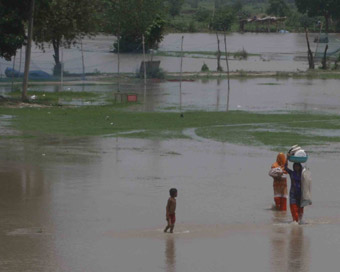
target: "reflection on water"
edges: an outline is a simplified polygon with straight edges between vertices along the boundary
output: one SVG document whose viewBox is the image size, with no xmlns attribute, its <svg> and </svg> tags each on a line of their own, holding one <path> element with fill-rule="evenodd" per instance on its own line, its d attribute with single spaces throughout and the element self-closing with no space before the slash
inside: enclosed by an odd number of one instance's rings
<svg viewBox="0 0 340 272">
<path fill-rule="evenodd" d="M 293 226 L 290 231 L 289 240 L 288 264 L 288 271 L 293 272 L 309 272 L 310 256 L 309 239 L 304 236 L 304 231 L 303 227 L 299 226 Z"/>
<path fill-rule="evenodd" d="M 304 235 L 304 230 L 303 226 L 295 225 L 288 223 L 287 218 L 288 214 L 281 212 L 275 212 L 274 214 L 273 221 L 274 225 L 272 229 L 271 240 L 271 271 L 276 272 L 284 271 L 295 272 L 308 272 L 310 264 L 310 255 L 309 238 Z"/>
<path fill-rule="evenodd" d="M 280 212 L 274 211 L 273 216 L 273 223 L 276 224 L 274 227 L 271 239 L 271 253 L 272 251 L 271 266 L 272 266 L 271 271 L 287 271 L 287 266 L 286 262 L 287 258 L 287 235 L 288 231 L 286 226 L 280 226 L 279 224 L 285 220 L 286 218 L 286 212 Z"/>
<path fill-rule="evenodd" d="M 54 271 L 50 269 L 56 265 L 53 252 L 53 241 L 49 235 L 50 229 L 49 223 L 50 209 L 50 205 L 48 196 L 48 186 L 45 182 L 45 176 L 39 167 L 35 167 L 25 164 L 14 165 L 8 162 L 5 164 L 1 162 L 0 171 L 0 239 L 1 243 L 0 252 L 0 271 Z"/>
<path fill-rule="evenodd" d="M 169 235 L 165 240 L 166 243 L 165 254 L 166 272 L 175 272 L 176 270 L 176 251 L 175 242 L 175 238 L 173 235 Z"/>
<path fill-rule="evenodd" d="M 119 84 L 121 93 L 134 93 L 138 94 L 138 100 L 141 104 L 134 105 L 132 110 L 144 110 L 149 111 L 170 110 L 177 111 L 181 108 L 184 110 L 210 110 L 214 111 L 237 110 L 264 111 L 288 110 L 311 111 L 324 111 L 328 112 L 339 113 L 340 95 L 338 88 L 338 80 L 330 80 L 286 79 L 264 78 L 254 78 L 245 80 L 232 79 L 230 92 L 228 92 L 228 84 L 226 79 L 210 80 L 204 83 L 201 81 L 183 82 L 181 88 L 178 82 L 148 82 L 145 90 L 143 84 L 131 84 L 127 82 Z M 101 93 L 102 97 L 94 102 L 87 99 L 80 101 L 59 101 L 60 103 L 69 104 L 85 105 L 94 104 L 103 104 L 107 103 L 106 98 L 112 97 L 117 91 L 116 83 L 111 85 L 82 85 L 76 86 L 64 85 L 64 90 L 77 92 L 81 91 Z M 34 89 L 42 92 L 57 92 L 60 86 L 35 86 Z M 0 93 L 7 94 L 10 90 L 10 86 L 0 86 Z"/>
</svg>

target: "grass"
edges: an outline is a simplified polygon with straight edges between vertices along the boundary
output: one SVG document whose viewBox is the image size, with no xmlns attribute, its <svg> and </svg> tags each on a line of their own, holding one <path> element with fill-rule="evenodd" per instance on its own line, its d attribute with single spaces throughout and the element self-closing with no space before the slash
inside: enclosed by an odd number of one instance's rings
<svg viewBox="0 0 340 272">
<path fill-rule="evenodd" d="M 216 52 L 214 51 L 183 51 L 183 56 L 186 57 L 199 58 L 216 57 Z M 158 56 L 177 57 L 181 57 L 181 51 L 159 51 L 154 55 Z M 240 57 L 241 54 L 245 55 L 244 54 L 241 49 L 241 51 L 233 52 L 228 52 L 228 56 L 232 56 L 236 58 Z M 259 54 L 247 53 L 247 57 L 252 56 L 261 56 L 261 54 Z"/>
<path fill-rule="evenodd" d="M 178 113 L 166 112 L 129 112 L 117 110 L 111 106 L 87 106 L 75 108 L 54 107 L 50 108 L 8 108 L 0 107 L 0 115 L 13 115 L 12 128 L 23 132 L 21 137 L 40 137 L 61 135 L 66 136 L 94 136 L 113 135 L 121 133 L 133 132 L 129 134 L 120 134 L 120 137 L 170 139 L 188 137 L 183 134 L 183 130 L 187 128 L 197 128 L 196 133 L 202 137 L 218 141 L 249 145 L 259 145 L 268 146 L 273 149 L 299 144 L 304 146 L 340 142 L 340 137 L 327 136 L 327 130 L 340 130 L 340 117 L 335 115 L 322 115 L 297 113 L 283 114 L 262 114 L 237 111 L 227 112 L 185 112 L 183 119 Z M 309 132 L 315 130 L 324 131 L 324 136 L 319 136 Z"/>
<path fill-rule="evenodd" d="M 78 92 L 70 91 L 50 92 L 38 91 L 30 90 L 29 92 L 30 100 L 35 102 L 34 103 L 49 105 L 55 105 L 59 104 L 60 99 L 64 100 L 65 101 L 71 101 L 74 99 L 81 99 L 89 101 L 93 101 L 101 95 L 102 94 L 91 92 Z M 21 91 L 17 90 L 10 93 L 7 95 L 13 100 L 19 100 L 21 97 Z"/>
<path fill-rule="evenodd" d="M 58 104 L 60 99 L 67 101 L 71 101 L 74 99 L 80 99 L 93 100 L 99 97 L 102 94 L 91 92 L 79 92 L 69 91 L 49 92 L 39 91 L 30 90 L 29 95 L 31 98 L 35 103 L 44 104 L 50 104 L 54 105 Z M 10 98 L 14 99 L 15 100 L 19 100 L 21 97 L 21 91 L 17 90 L 12 92 L 8 94 Z M 32 99 L 33 95 L 36 98 Z"/>
</svg>

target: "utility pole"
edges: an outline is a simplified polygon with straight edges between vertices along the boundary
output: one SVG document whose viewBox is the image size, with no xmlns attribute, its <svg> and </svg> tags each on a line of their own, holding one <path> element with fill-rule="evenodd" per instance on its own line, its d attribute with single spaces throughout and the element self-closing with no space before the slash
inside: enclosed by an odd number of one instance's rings
<svg viewBox="0 0 340 272">
<path fill-rule="evenodd" d="M 61 67 L 60 71 L 61 69 L 60 80 L 61 78 L 60 87 L 60 91 L 63 91 L 63 79 L 64 69 L 63 54 L 63 46 L 61 46 Z"/>
<path fill-rule="evenodd" d="M 143 48 L 143 63 L 144 79 L 144 83 L 146 86 L 146 79 L 147 75 L 146 70 L 146 64 L 145 49 L 145 38 L 143 34 L 142 38 Z"/>
<path fill-rule="evenodd" d="M 13 57 L 12 73 L 11 84 L 11 92 L 13 92 L 14 78 L 14 71 L 15 67 L 16 53 L 15 54 Z"/>
<path fill-rule="evenodd" d="M 22 46 L 20 49 L 20 53 L 19 66 L 19 75 L 21 71 L 22 57 Z"/>
<path fill-rule="evenodd" d="M 226 35 L 226 31 L 224 31 L 224 39 L 225 49 L 225 53 L 227 68 L 227 73 L 228 85 L 227 102 L 227 106 L 226 110 L 228 113 L 229 109 L 229 105 L 230 91 L 230 73 L 229 68 L 228 55 L 227 50 Z"/>
<path fill-rule="evenodd" d="M 117 66 L 118 72 L 118 92 L 120 92 L 120 37 L 119 33 L 117 38 L 118 42 L 118 46 L 117 44 L 118 54 L 118 65 L 117 63 L 118 68 Z"/>
<path fill-rule="evenodd" d="M 32 41 L 33 31 L 33 18 L 34 12 L 35 0 L 31 0 L 30 10 L 29 14 L 28 33 L 28 40 L 26 48 L 25 57 L 25 66 L 23 83 L 22 98 L 23 101 L 28 101 L 27 93 L 28 81 L 29 70 L 30 66 L 31 54 Z"/>
<path fill-rule="evenodd" d="M 143 34 L 142 38 L 143 50 L 143 62 L 144 78 L 144 111 L 146 108 L 146 77 L 147 75 L 146 70 L 146 66 L 145 49 L 145 38 Z"/>
<path fill-rule="evenodd" d="M 85 80 L 85 67 L 84 60 L 83 47 L 82 38 L 80 41 L 81 48 L 82 62 L 82 80 Z"/>
<path fill-rule="evenodd" d="M 183 62 L 183 48 L 184 36 L 182 36 L 181 43 L 181 55 L 180 72 L 180 104 L 179 108 L 180 112 L 180 117 L 183 117 L 182 108 L 182 78 Z"/>
</svg>

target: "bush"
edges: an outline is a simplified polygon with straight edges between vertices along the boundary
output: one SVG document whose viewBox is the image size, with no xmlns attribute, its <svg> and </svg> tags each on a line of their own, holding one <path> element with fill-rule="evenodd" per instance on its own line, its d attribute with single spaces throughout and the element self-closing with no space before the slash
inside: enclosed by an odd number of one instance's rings
<svg viewBox="0 0 340 272">
<path fill-rule="evenodd" d="M 160 79 L 164 79 L 166 75 L 165 71 L 161 68 L 158 67 L 158 68 L 147 69 L 146 74 L 147 74 L 147 78 L 153 78 Z M 139 78 L 143 78 L 144 76 L 144 74 L 139 71 L 141 70 L 137 69 L 136 72 L 136 77 Z"/>
<path fill-rule="evenodd" d="M 197 29 L 194 21 L 192 21 L 189 23 L 188 30 L 189 32 L 194 33 L 192 32 L 197 32 Z"/>
<path fill-rule="evenodd" d="M 208 68 L 207 64 L 204 63 L 201 68 L 201 72 L 209 72 L 209 66 Z"/>
<path fill-rule="evenodd" d="M 243 47 L 243 49 L 236 52 L 235 51 L 234 58 L 237 59 L 242 60 L 246 60 L 248 58 L 248 54 L 246 50 Z"/>
<path fill-rule="evenodd" d="M 211 14 L 211 11 L 207 9 L 200 7 L 197 11 L 194 16 L 195 20 L 199 22 L 209 22 Z"/>
</svg>

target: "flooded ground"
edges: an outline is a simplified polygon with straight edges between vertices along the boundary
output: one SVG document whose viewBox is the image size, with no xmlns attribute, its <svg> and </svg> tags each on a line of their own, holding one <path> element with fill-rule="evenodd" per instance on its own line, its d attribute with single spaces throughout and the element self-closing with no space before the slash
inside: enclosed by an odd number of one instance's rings
<svg viewBox="0 0 340 272">
<path fill-rule="evenodd" d="M 256 111 L 290 110 L 307 111 L 314 111 L 339 113 L 340 95 L 338 88 L 338 80 L 332 79 L 327 80 L 315 79 L 297 79 L 252 78 L 240 80 L 231 79 L 231 91 L 229 95 L 229 109 L 234 110 L 238 109 Z M 227 107 L 227 80 L 201 80 L 182 83 L 182 94 L 181 92 L 182 108 L 185 110 L 198 110 L 225 111 Z M 142 84 L 130 83 L 121 84 L 120 89 L 121 93 L 134 93 L 138 94 L 139 101 L 143 102 L 145 99 L 145 104 L 136 105 L 134 110 L 142 110 L 155 111 L 159 110 L 178 111 L 180 104 L 180 93 L 179 82 L 149 82 L 144 97 L 144 88 Z M 111 85 L 92 85 L 64 86 L 63 90 L 68 91 L 75 91 L 98 92 L 103 94 L 102 98 L 97 101 L 90 101 L 86 99 L 71 101 L 66 101 L 60 100 L 60 104 L 65 104 L 88 105 L 100 103 L 106 103 L 108 98 L 113 98 L 113 94 L 117 91 L 117 84 Z M 56 92 L 60 90 L 60 86 L 37 86 L 31 86 L 31 90 L 41 90 L 42 92 Z M 11 86 L 0 86 L 0 95 L 7 95 L 11 90 Z"/>
<path fill-rule="evenodd" d="M 316 147 L 308 162 L 313 175 L 313 205 L 305 210 L 305 225 L 292 225 L 290 213 L 272 211 L 273 196 L 271 179 L 267 174 L 277 154 L 266 149 L 220 143 L 196 137 L 192 139 L 167 141 L 100 137 L 77 138 L 54 136 L 39 138 L 16 138 L 20 133 L 7 128 L 13 117 L 7 115 L 0 118 L 0 241 L 0 270 L 8 272 L 26 271 L 45 272 L 101 272 L 114 271 L 125 272 L 136 271 L 147 272 L 268 271 L 312 272 L 337 271 L 340 264 L 340 202 L 339 198 L 340 184 L 336 175 L 339 153 L 337 144 Z M 245 80 L 232 80 L 228 108 L 256 111 L 320 111 L 328 113 L 339 113 L 339 94 L 336 80 L 323 80 L 258 78 Z M 182 109 L 187 110 L 195 109 L 225 111 L 227 106 L 227 80 L 182 82 Z M 178 110 L 180 101 L 179 82 L 149 83 L 145 97 L 142 85 L 123 84 L 120 91 L 138 93 L 143 104 L 137 104 L 134 110 Z M 267 53 L 298 53 L 303 52 L 303 39 L 297 34 L 290 34 L 276 44 L 269 43 L 265 34 L 254 36 L 246 34 L 246 39 L 258 39 L 253 53 L 260 53 L 265 44 Z M 165 223 L 165 206 L 171 186 L 178 188 L 177 223 L 174 235 L 161 233 Z M 111 43 L 111 38 L 103 37 L 101 42 L 89 41 L 85 47 L 93 58 L 94 67 L 107 61 L 108 70 L 115 71 L 106 46 Z M 118 89 L 116 85 L 66 86 L 66 90 L 99 92 L 109 96 Z M 129 72 L 138 66 L 139 59 L 131 55 L 125 65 Z M 49 55 L 35 53 L 35 62 L 50 70 L 51 64 L 42 65 Z M 181 35 L 166 36 L 167 50 L 172 51 L 171 40 L 175 43 Z M 184 50 L 196 50 L 195 35 L 184 39 L 193 42 Z M 37 86 L 33 88 L 54 92 L 59 89 L 55 86 Z M 0 94 L 5 95 L 10 91 L 10 87 L 0 86 Z M 230 43 L 231 50 L 238 50 L 242 43 Z M 206 33 L 201 46 L 213 39 Z M 90 101 L 82 100 L 74 104 L 89 105 Z M 290 60 L 288 62 L 295 67 L 302 62 Z M 200 69 L 199 58 L 192 70 Z M 177 58 L 164 58 L 177 63 Z M 295 44 L 288 48 L 284 42 Z M 278 60 L 281 67 L 284 60 Z"/>
<path fill-rule="evenodd" d="M 229 52 L 235 52 L 244 49 L 249 53 L 254 54 L 259 54 L 262 56 L 250 57 L 246 60 L 239 61 L 231 58 L 230 63 L 230 69 L 233 71 L 241 70 L 248 71 L 289 71 L 306 70 L 308 66 L 306 55 L 307 51 L 305 37 L 303 33 L 287 33 L 289 34 L 267 33 L 248 33 L 242 34 L 232 33 L 227 36 L 227 43 Z M 113 41 L 116 39 L 112 36 L 104 36 L 100 35 L 92 39 L 83 39 L 85 73 L 90 73 L 94 72 L 109 73 L 116 73 L 118 70 L 118 58 L 116 54 L 111 53 Z M 193 33 L 195 34 L 170 34 L 165 36 L 164 40 L 160 45 L 159 51 L 180 51 L 181 45 L 181 37 L 184 35 L 184 51 L 208 51 L 213 52 L 217 51 L 217 42 L 215 34 L 203 33 Z M 53 66 L 53 48 L 46 47 L 44 52 L 38 48 L 34 48 L 32 53 L 31 70 L 41 70 L 51 73 Z M 65 71 L 73 73 L 82 73 L 82 55 L 79 46 L 63 50 L 63 59 Z M 183 65 L 183 71 L 190 72 L 196 72 L 200 71 L 203 64 L 206 63 L 210 69 L 215 71 L 217 66 L 216 61 L 209 56 L 203 58 L 185 57 Z M 143 56 L 139 54 L 121 54 L 120 72 L 134 73 L 139 69 Z M 168 57 L 154 56 L 153 59 L 161 61 L 161 68 L 168 72 L 180 72 L 180 58 L 176 57 Z M 330 44 L 329 52 L 337 50 L 338 42 L 340 39 L 338 34 L 330 34 L 332 42 L 334 39 L 334 45 Z M 17 55 L 15 69 L 23 71 L 23 53 L 18 52 Z M 6 67 L 12 67 L 12 62 L 8 62 L 0 58 L 0 75 L 3 75 Z M 311 43 L 312 50 L 315 51 L 317 43 Z M 225 61 L 221 62 L 225 71 L 226 69 Z M 317 34 L 311 34 L 311 42 Z M 322 50 L 322 45 L 320 45 L 318 50 Z M 224 40 L 221 34 L 221 42 Z M 149 54 L 148 58 L 152 58 Z"/>
<path fill-rule="evenodd" d="M 219 143 L 210 141 L 182 140 L 163 141 L 104 138 L 79 139 L 9 140 L 0 140 L 0 201 L 1 271 L 203 271 L 280 271 L 334 271 L 339 265 L 339 245 L 340 202 L 338 198 L 339 186 L 335 172 L 338 154 L 314 154 L 308 163 L 313 172 L 313 206 L 306 208 L 305 215 L 306 225 L 298 226 L 292 225 L 289 213 L 272 212 L 272 183 L 267 171 L 277 154 L 265 150 Z M 165 208 L 169 187 L 177 187 L 179 191 L 178 198 L 177 224 L 174 235 L 161 233 L 165 223 Z"/>
</svg>

